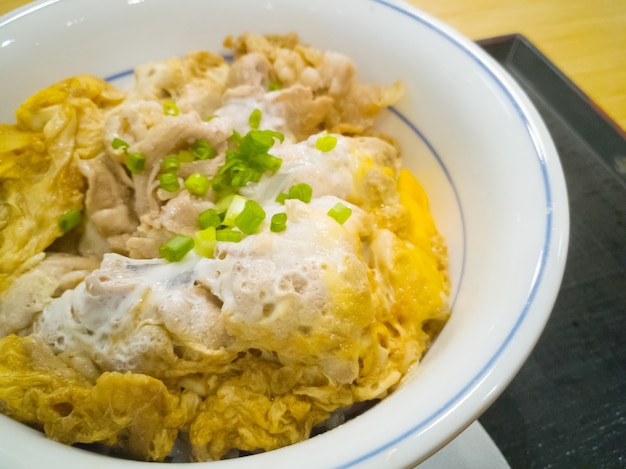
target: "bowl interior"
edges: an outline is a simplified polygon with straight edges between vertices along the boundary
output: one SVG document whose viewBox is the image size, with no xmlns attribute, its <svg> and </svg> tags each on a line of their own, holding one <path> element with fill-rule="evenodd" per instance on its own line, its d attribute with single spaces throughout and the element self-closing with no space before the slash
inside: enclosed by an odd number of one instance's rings
<svg viewBox="0 0 626 469">
<path fill-rule="evenodd" d="M 453 315 L 432 349 L 396 392 L 366 413 L 332 431 L 291 447 L 255 456 L 256 467 L 279 467 L 298 461 L 300 467 L 382 467 L 402 467 L 425 458 L 471 423 L 499 394 L 521 366 L 541 332 L 557 292 L 565 260 L 568 220 L 566 195 L 558 157 L 538 114 L 516 84 L 474 44 L 430 17 L 403 4 L 380 0 L 259 1 L 159 0 L 68 0 L 40 2 L 0 19 L 0 62 L 5 64 L 0 79 L 0 122 L 14 122 L 13 110 L 32 93 L 60 79 L 80 73 L 90 73 L 124 83 L 124 73 L 139 64 L 203 48 L 222 53 L 224 37 L 249 31 L 256 33 L 298 32 L 302 41 L 319 48 L 340 51 L 354 58 L 361 81 L 384 83 L 403 80 L 407 93 L 400 103 L 380 116 L 379 128 L 399 141 L 406 165 L 424 185 L 437 224 L 449 247 Z M 109 459 L 52 443 L 2 417 L 0 428 L 13 429 L 11 436 L 0 442 L 0 462 L 12 461 L 14 467 L 30 467 L 36 457 L 29 442 L 54 446 L 41 461 L 53 468 L 74 461 L 98 460 L 99 467 L 133 467 L 139 463 Z M 216 463 L 209 467 L 239 467 L 251 462 L 248 458 Z"/>
</svg>

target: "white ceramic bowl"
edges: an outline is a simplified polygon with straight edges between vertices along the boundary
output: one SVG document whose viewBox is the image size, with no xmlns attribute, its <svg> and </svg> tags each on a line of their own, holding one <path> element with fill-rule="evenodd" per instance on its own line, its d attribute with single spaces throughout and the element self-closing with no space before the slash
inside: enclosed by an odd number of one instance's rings
<svg viewBox="0 0 626 469">
<path fill-rule="evenodd" d="M 227 34 L 297 32 L 304 43 L 349 54 L 356 63 L 361 81 L 386 83 L 402 79 L 408 92 L 399 104 L 383 115 L 379 126 L 399 140 L 406 164 L 425 185 L 438 226 L 449 243 L 453 315 L 432 349 L 399 390 L 372 409 L 340 427 L 302 443 L 260 455 L 214 463 L 198 463 L 197 467 L 226 468 L 254 467 L 258 468 L 407 467 L 427 457 L 464 429 L 492 403 L 517 372 L 535 344 L 550 313 L 562 278 L 568 241 L 568 208 L 563 176 L 553 143 L 536 110 L 513 80 L 477 46 L 437 20 L 396 0 L 45 0 L 30 5 L 0 18 L 0 122 L 13 122 L 13 109 L 33 92 L 67 76 L 84 72 L 113 78 L 144 62 L 167 58 L 200 48 L 221 52 L 221 42 Z M 148 464 L 109 458 L 46 440 L 41 434 L 0 415 L 0 467 L 27 468 L 94 467 L 112 469 L 134 468 Z"/>
</svg>

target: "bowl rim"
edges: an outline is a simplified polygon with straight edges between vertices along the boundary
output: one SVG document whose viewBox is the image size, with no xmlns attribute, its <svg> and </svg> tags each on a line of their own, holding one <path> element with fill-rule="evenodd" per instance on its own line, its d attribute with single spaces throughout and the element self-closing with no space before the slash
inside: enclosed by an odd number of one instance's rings
<svg viewBox="0 0 626 469">
<path fill-rule="evenodd" d="M 364 0 L 393 10 L 425 26 L 451 43 L 474 61 L 498 86 L 513 106 L 522 121 L 533 144 L 543 180 L 546 199 L 546 225 L 542 252 L 536 275 L 526 301 L 513 326 L 496 351 L 473 378 L 441 408 L 436 410 L 429 418 L 413 426 L 407 431 L 372 450 L 337 467 L 351 467 L 367 461 L 387 450 L 406 441 L 445 414 L 461 400 L 470 397 L 480 403 L 471 414 L 457 414 L 457 427 L 460 431 L 466 427 L 495 400 L 521 368 L 540 336 L 555 300 L 564 271 L 569 237 L 569 214 L 565 184 L 557 152 L 551 137 L 541 117 L 528 97 L 504 69 L 475 44 L 439 20 L 409 4 L 394 0 Z M 0 17 L 0 27 L 45 7 L 66 1 L 62 0 L 36 0 Z M 515 351 L 515 367 L 499 365 Z M 544 313 L 528 324 L 528 317 L 539 309 Z M 455 436 L 451 434 L 443 443 L 431 446 L 431 454 Z M 522 342 L 519 333 L 521 328 L 531 328 Z M 424 136 L 424 140 L 432 149 L 434 154 L 439 157 Z"/>
</svg>

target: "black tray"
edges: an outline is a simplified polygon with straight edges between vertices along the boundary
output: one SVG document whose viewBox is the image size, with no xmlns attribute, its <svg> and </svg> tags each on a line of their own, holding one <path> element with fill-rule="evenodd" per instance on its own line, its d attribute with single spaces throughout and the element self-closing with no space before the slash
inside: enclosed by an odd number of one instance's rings
<svg viewBox="0 0 626 469">
<path fill-rule="evenodd" d="M 565 174 L 570 208 L 570 242 L 564 279 L 554 308 L 545 330 L 529 358 L 511 384 L 479 420 L 492 437 L 513 468 L 609 468 L 626 467 L 626 134 L 529 41 L 520 34 L 478 41 L 521 85 L 540 112 L 555 142 Z"/>
</svg>

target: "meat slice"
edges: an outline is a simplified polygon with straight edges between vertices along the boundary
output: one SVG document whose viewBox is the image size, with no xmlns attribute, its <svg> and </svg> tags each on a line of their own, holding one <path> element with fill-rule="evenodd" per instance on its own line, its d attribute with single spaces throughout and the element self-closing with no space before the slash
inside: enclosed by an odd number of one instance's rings
<svg viewBox="0 0 626 469">
<path fill-rule="evenodd" d="M 98 269 L 94 270 L 75 288 L 49 303 L 34 326 L 34 335 L 48 344 L 58 353 L 87 357 L 103 370 L 143 373 L 158 377 L 179 373 L 183 375 L 195 371 L 206 371 L 232 359 L 232 354 L 223 350 L 230 340 L 223 327 L 220 316 L 220 303 L 203 287 L 195 285 L 194 269 L 197 260 L 192 258 L 184 262 L 170 263 L 158 259 L 138 260 L 107 253 Z"/>
<path fill-rule="evenodd" d="M 94 227 L 98 234 L 107 241 L 109 248 L 118 252 L 125 252 L 124 241 L 127 235 L 134 232 L 139 224 L 132 202 L 134 194 L 132 181 L 119 163 L 111 158 L 108 154 L 104 153 L 98 157 L 80 162 L 80 169 L 88 184 L 85 196 L 85 210 L 90 224 Z"/>
<path fill-rule="evenodd" d="M 89 272 L 98 267 L 98 261 L 93 258 L 88 258 L 67 254 L 53 253 L 47 255 L 40 263 L 16 279 L 11 285 L 0 297 L 0 338 L 13 333 L 28 333 L 35 318 L 53 298 L 60 296 L 64 291 L 74 288 Z"/>
<path fill-rule="evenodd" d="M 148 63 L 135 68 L 136 87 L 129 95 L 129 100 L 154 100 L 158 101 L 171 100 L 175 102 L 179 110 L 184 113 L 194 111 L 204 118 L 210 115 L 221 104 L 221 96 L 225 87 L 228 75 L 229 67 L 222 57 L 207 51 L 197 51 L 188 54 L 182 58 L 174 58 L 164 61 Z"/>
<path fill-rule="evenodd" d="M 258 86 L 267 91 L 271 81 L 272 65 L 265 55 L 258 53 L 250 53 L 235 61 L 229 72 L 227 83 L 228 88 L 234 88 L 243 85 Z"/>
</svg>

